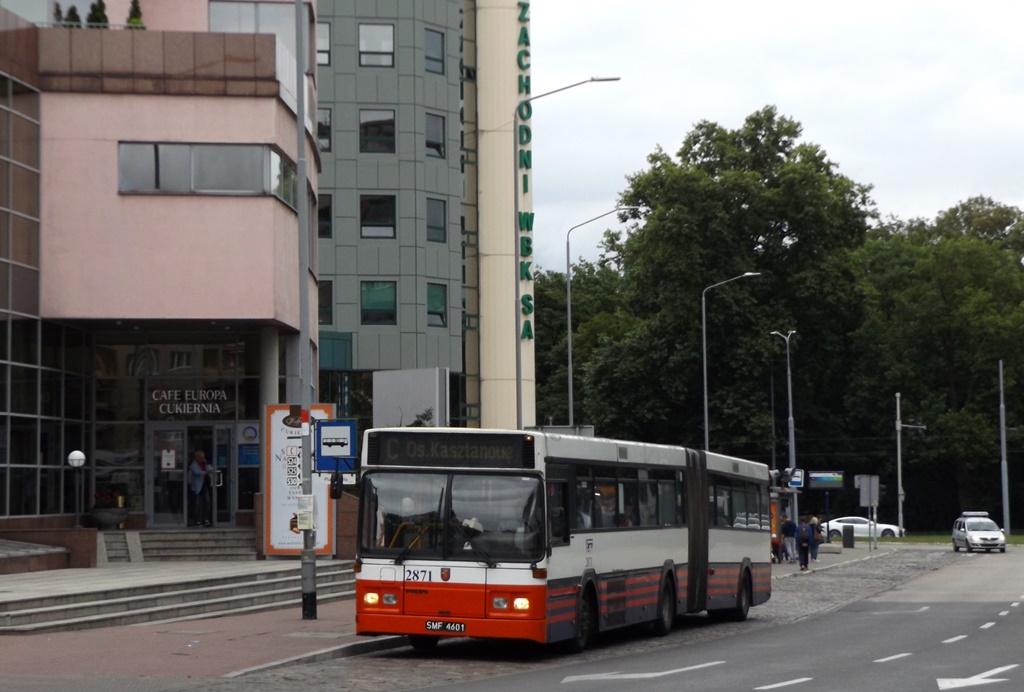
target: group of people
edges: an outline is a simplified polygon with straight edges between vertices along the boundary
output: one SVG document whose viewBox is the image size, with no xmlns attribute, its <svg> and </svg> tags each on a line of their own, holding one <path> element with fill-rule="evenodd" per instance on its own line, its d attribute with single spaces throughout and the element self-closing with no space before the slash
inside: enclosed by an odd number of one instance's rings
<svg viewBox="0 0 1024 692">
<path fill-rule="evenodd" d="M 818 547 L 823 541 L 820 523 L 816 516 L 806 517 L 801 518 L 799 524 L 786 515 L 782 515 L 780 530 L 782 537 L 781 543 L 773 535 L 773 558 L 778 562 L 787 561 L 791 563 L 799 562 L 801 572 L 809 569 L 809 562 L 817 562 L 818 556 Z"/>
</svg>

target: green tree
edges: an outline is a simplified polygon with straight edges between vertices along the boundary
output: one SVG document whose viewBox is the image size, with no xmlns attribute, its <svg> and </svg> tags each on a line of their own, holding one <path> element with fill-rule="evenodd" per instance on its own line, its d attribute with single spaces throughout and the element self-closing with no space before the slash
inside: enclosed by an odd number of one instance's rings
<svg viewBox="0 0 1024 692">
<path fill-rule="evenodd" d="M 68 9 L 63 20 L 63 26 L 74 27 L 81 27 L 82 21 L 78 11 L 76 7 L 72 5 Z"/>
<path fill-rule="evenodd" d="M 141 6 L 140 8 L 139 0 L 132 0 L 128 17 L 125 24 L 130 28 L 136 29 L 145 28 L 143 24 Z"/>
<path fill-rule="evenodd" d="M 105 28 L 109 26 L 109 21 L 106 13 L 106 9 L 104 0 L 98 0 L 90 5 L 90 10 L 87 16 L 86 21 L 87 26 L 91 28 Z"/>
</svg>

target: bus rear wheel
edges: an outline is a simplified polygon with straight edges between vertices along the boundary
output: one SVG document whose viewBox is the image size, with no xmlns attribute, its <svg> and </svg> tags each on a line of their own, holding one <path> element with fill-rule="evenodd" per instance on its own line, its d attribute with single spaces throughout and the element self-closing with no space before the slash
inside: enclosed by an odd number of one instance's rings
<svg viewBox="0 0 1024 692">
<path fill-rule="evenodd" d="M 675 602 L 674 591 L 671 583 L 667 580 L 663 588 L 658 603 L 657 617 L 652 624 L 652 631 L 657 636 L 665 636 L 670 632 L 673 626 L 675 617 Z"/>
<path fill-rule="evenodd" d="M 424 635 L 407 635 L 410 644 L 416 651 L 431 651 L 436 648 L 440 638 L 436 636 Z"/>
</svg>

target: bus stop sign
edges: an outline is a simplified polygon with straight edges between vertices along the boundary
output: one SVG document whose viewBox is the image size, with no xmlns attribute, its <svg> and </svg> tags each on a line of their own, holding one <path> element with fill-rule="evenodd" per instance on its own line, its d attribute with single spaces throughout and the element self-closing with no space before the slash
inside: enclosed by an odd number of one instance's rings
<svg viewBox="0 0 1024 692">
<path fill-rule="evenodd" d="M 315 472 L 351 472 L 356 470 L 357 452 L 356 420 L 324 420 L 316 422 L 316 440 L 314 458 Z"/>
</svg>

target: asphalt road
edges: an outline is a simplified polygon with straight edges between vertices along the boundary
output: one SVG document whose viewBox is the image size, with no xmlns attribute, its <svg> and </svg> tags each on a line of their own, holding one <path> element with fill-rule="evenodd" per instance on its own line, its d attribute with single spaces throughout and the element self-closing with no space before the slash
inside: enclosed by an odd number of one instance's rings
<svg viewBox="0 0 1024 692">
<path fill-rule="evenodd" d="M 432 653 L 418 653 L 409 648 L 310 665 L 294 666 L 228 680 L 201 683 L 176 689 L 223 691 L 305 690 L 396 690 L 450 689 L 499 691 L 505 689 L 584 689 L 567 677 L 631 671 L 649 677 L 614 680 L 599 686 L 593 679 L 585 680 L 585 689 L 658 689 L 659 680 L 674 690 L 753 689 L 748 682 L 764 685 L 789 682 L 785 687 L 819 690 L 898 689 L 887 684 L 895 678 L 865 688 L 866 679 L 858 677 L 870 663 L 821 652 L 821 642 L 844 637 L 844 630 L 863 604 L 869 604 L 849 651 L 863 651 L 894 623 L 911 623 L 911 616 L 902 614 L 917 594 L 935 591 L 964 578 L 964 574 L 937 569 L 948 567 L 982 571 L 1001 560 L 1007 565 L 1024 566 L 1024 551 L 985 555 L 954 554 L 948 546 L 901 546 L 897 552 L 813 573 L 800 574 L 774 582 L 770 603 L 753 609 L 746 623 L 709 623 L 705 616 L 683 616 L 671 634 L 659 639 L 642 630 L 618 632 L 603 638 L 596 647 L 579 655 L 567 655 L 547 647 L 457 639 L 443 643 Z M 938 646 L 935 676 L 928 678 L 930 686 L 898 688 L 935 690 L 939 675 L 968 677 L 991 669 L 972 665 L 954 671 L 956 661 Z M 737 661 L 744 662 L 745 680 L 729 679 L 729 685 L 717 688 L 705 684 L 689 686 L 688 681 L 726 680 L 724 671 L 738 671 Z M 717 664 L 687 672 L 651 677 L 658 673 L 730 659 L 733 665 Z M 824 676 L 823 671 L 846 670 L 847 681 Z M 876 608 L 896 608 L 890 616 L 872 616 Z M 1008 689 L 1024 689 L 1024 677 L 1017 668 L 1017 686 Z M 959 650 L 964 651 L 977 646 L 979 636 Z M 1017 576 L 1006 582 L 1023 586 Z M 796 683 L 790 681 L 807 677 L 813 680 Z M 884 601 L 901 594 L 902 601 Z M 661 656 L 662 662 L 646 659 Z"/>
</svg>

